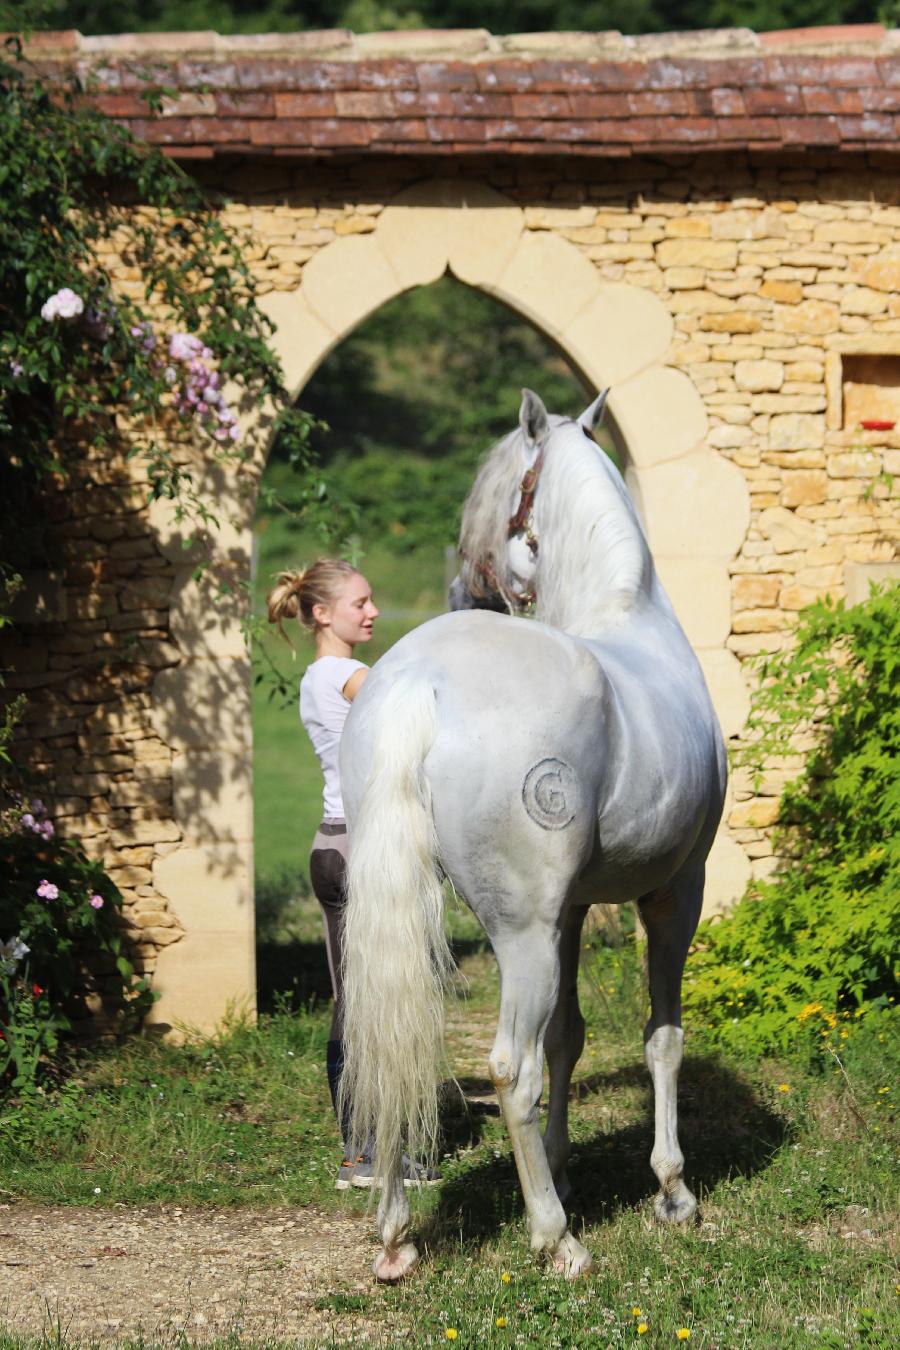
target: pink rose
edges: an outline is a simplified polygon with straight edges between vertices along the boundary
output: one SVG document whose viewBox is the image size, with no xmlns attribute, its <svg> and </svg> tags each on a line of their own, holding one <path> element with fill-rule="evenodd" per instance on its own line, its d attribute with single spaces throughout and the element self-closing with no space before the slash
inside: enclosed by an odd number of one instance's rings
<svg viewBox="0 0 900 1350">
<path fill-rule="evenodd" d="M 101 909 L 104 905 L 104 901 L 102 896 L 96 893 L 95 893 L 90 896 L 90 903 L 91 907 L 97 910 Z"/>
</svg>

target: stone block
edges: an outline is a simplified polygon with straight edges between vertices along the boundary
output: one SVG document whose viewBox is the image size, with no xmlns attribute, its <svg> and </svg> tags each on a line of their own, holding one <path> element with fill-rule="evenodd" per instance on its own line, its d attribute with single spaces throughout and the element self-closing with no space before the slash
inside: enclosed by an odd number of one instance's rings
<svg viewBox="0 0 900 1350">
<path fill-rule="evenodd" d="M 744 538 L 750 519 L 750 505 L 746 482 L 740 470 L 712 451 L 699 450 L 672 461 L 637 470 L 637 491 L 653 552 L 670 557 L 718 558 L 725 562 L 736 554 Z"/>
<path fill-rule="evenodd" d="M 733 806 L 728 817 L 728 825 L 734 829 L 750 827 L 755 828 L 766 828 L 775 823 L 779 815 L 779 800 L 775 797 L 758 797 Z"/>
<path fill-rule="evenodd" d="M 765 537 L 771 540 L 776 553 L 792 553 L 796 551 L 820 546 L 827 542 L 827 537 L 823 528 L 782 506 L 772 506 L 760 514 L 759 527 Z"/>
<path fill-rule="evenodd" d="M 162 819 L 139 819 L 133 818 L 110 831 L 110 842 L 115 849 L 130 848 L 142 844 L 155 844 L 161 842 L 173 842 L 181 839 L 181 832 L 174 821 Z"/>
<path fill-rule="evenodd" d="M 397 278 L 375 235 L 340 238 L 323 248 L 306 264 L 303 274 L 302 293 L 305 300 L 322 325 L 333 334 L 332 344 L 354 328 L 366 317 L 404 289 L 406 285 Z"/>
<path fill-rule="evenodd" d="M 756 333 L 762 328 L 762 320 L 759 314 L 754 312 L 746 312 L 730 309 L 722 313 L 705 313 L 700 321 L 700 328 L 708 332 L 719 332 L 736 334 L 741 333 Z"/>
<path fill-rule="evenodd" d="M 169 911 L 184 930 L 183 940 L 160 951 L 155 984 L 161 995 L 147 1019 L 152 1024 L 182 1024 L 209 1033 L 219 1026 L 229 1012 L 255 1008 L 255 982 L 252 845 L 212 844 L 179 848 L 154 864 L 154 881 L 157 891 L 168 901 Z"/>
<path fill-rule="evenodd" d="M 782 481 L 781 504 L 789 508 L 820 503 L 826 499 L 828 487 L 828 475 L 822 470 L 785 469 L 782 473 Z"/>
<path fill-rule="evenodd" d="M 706 863 L 706 880 L 703 904 L 703 917 L 707 918 L 714 914 L 727 913 L 742 896 L 751 878 L 751 867 L 745 852 L 729 835 L 726 828 L 721 826 L 716 836 Z"/>
<path fill-rule="evenodd" d="M 774 319 L 782 332 L 823 336 L 839 331 L 840 325 L 839 309 L 837 305 L 821 299 L 807 299 L 799 304 L 786 306 L 775 310 Z"/>
<path fill-rule="evenodd" d="M 856 286 L 851 286 L 844 289 L 840 299 L 840 309 L 843 314 L 866 316 L 874 316 L 885 312 L 888 307 L 888 297 L 880 291 L 872 288 Z"/>
<path fill-rule="evenodd" d="M 196 578 L 193 567 L 177 568 L 171 596 L 170 626 L 172 634 L 183 652 L 193 658 L 231 657 L 238 658 L 246 656 L 246 643 L 243 625 L 247 604 L 245 594 L 237 589 L 221 595 L 211 572 Z"/>
<path fill-rule="evenodd" d="M 697 653 L 724 736 L 730 738 L 739 734 L 745 725 L 749 710 L 749 695 L 739 662 L 729 650 L 721 649 L 701 649 Z"/>
<path fill-rule="evenodd" d="M 861 603 L 867 599 L 872 585 L 882 585 L 888 582 L 900 582 L 900 561 L 876 562 L 851 562 L 846 563 L 844 567 L 844 582 L 847 603 L 853 605 Z"/>
<path fill-rule="evenodd" d="M 768 438 L 769 446 L 774 450 L 814 449 L 823 446 L 825 433 L 825 418 L 822 414 L 789 412 L 773 415 L 770 420 Z"/>
<path fill-rule="evenodd" d="M 595 278 L 591 288 L 593 296 L 567 328 L 564 348 L 599 388 L 617 385 L 663 360 L 670 344 L 673 328 L 672 317 L 660 300 L 649 291 L 634 286 L 609 283 L 602 284 Z M 682 394 L 679 405 L 687 402 Z"/>
<path fill-rule="evenodd" d="M 696 649 L 722 647 L 729 633 L 731 620 L 731 603 L 729 579 L 724 567 L 708 559 L 673 558 L 658 554 L 655 558 L 658 574 L 692 646 Z"/>
<path fill-rule="evenodd" d="M 778 594 L 782 583 L 779 576 L 745 574 L 734 577 L 732 581 L 732 596 L 735 610 L 749 610 L 777 605 Z"/>
<path fill-rule="evenodd" d="M 735 367 L 735 381 L 737 388 L 753 392 L 779 390 L 784 382 L 784 368 L 781 362 L 768 359 L 760 360 L 738 360 Z"/>
<path fill-rule="evenodd" d="M 707 430 L 706 412 L 696 388 L 687 376 L 671 367 L 655 365 L 614 388 L 609 399 L 609 414 L 627 448 L 629 456 L 640 473 L 646 468 L 685 456 L 702 442 Z"/>
<path fill-rule="evenodd" d="M 664 268 L 673 267 L 690 267 L 720 270 L 732 270 L 737 264 L 737 244 L 731 241 L 702 238 L 665 239 L 657 247 L 656 254 L 659 265 Z"/>
<path fill-rule="evenodd" d="M 183 837 L 188 844 L 210 841 L 253 841 L 252 793 L 252 767 L 246 754 L 232 754 L 219 750 L 190 750 L 175 754 L 172 767 L 173 813 L 182 830 Z"/>
<path fill-rule="evenodd" d="M 250 691 L 250 663 L 248 658 L 223 659 L 187 661 L 157 674 L 152 689 L 151 716 L 154 729 L 163 742 L 175 749 L 232 749 L 247 752 L 251 742 Z"/>
<path fill-rule="evenodd" d="M 733 632 L 737 634 L 750 633 L 761 633 L 779 631 L 787 627 L 789 623 L 787 618 L 778 608 L 758 608 L 739 612 L 734 615 L 732 622 Z"/>
<path fill-rule="evenodd" d="M 769 299 L 780 303 L 793 304 L 799 303 L 803 297 L 803 287 L 798 281 L 768 280 L 761 285 L 759 293 L 763 298 Z"/>
<path fill-rule="evenodd" d="M 879 473 L 881 466 L 881 454 L 875 451 L 851 451 L 840 453 L 830 452 L 827 459 L 827 475 L 833 478 L 871 478 Z"/>
<path fill-rule="evenodd" d="M 567 347 L 570 325 L 597 293 L 599 281 L 595 268 L 573 245 L 547 232 L 531 232 L 522 235 L 499 276 L 482 282 L 484 288 L 535 323 L 540 329 Z M 453 270 L 462 280 L 466 280 L 457 264 L 452 262 Z"/>
</svg>

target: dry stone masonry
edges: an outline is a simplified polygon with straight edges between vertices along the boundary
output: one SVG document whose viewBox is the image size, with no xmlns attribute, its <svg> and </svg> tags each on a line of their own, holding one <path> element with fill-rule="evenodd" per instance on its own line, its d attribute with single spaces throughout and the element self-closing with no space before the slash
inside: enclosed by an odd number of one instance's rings
<svg viewBox="0 0 900 1350">
<path fill-rule="evenodd" d="M 77 66 L 101 107 L 229 195 L 228 220 L 247 235 L 247 254 L 278 330 L 277 346 L 298 392 L 320 361 L 363 318 L 399 292 L 450 271 L 520 310 L 554 340 L 591 385 L 611 384 L 610 412 L 663 577 L 703 664 L 727 734 L 738 739 L 748 706 L 744 662 L 788 641 L 797 610 L 823 594 L 862 599 L 871 580 L 896 570 L 900 457 L 900 41 L 876 24 L 858 28 L 758 35 L 742 31 L 629 39 L 613 33 L 494 38 L 484 33 L 310 34 L 232 38 L 195 34 L 86 39 L 75 33 L 38 35 L 31 56 L 55 70 Z M 123 891 L 139 962 L 162 990 L 156 1020 L 208 1027 L 253 994 L 251 756 L 248 665 L 237 602 L 223 610 L 193 579 L 178 525 L 162 503 L 148 509 L 140 466 L 85 448 L 84 484 L 49 501 L 68 559 L 60 574 L 30 578 L 10 685 L 31 695 L 22 751 L 56 794 L 55 814 L 105 862 Z M 772 771 L 757 791 L 737 773 L 711 868 L 711 903 L 722 906 L 774 866 L 769 834 L 788 767 Z M 207 466 L 206 488 L 229 519 L 216 543 L 219 565 L 248 574 L 254 471 L 240 485 Z M 175 91 L 160 118 L 149 121 L 138 91 L 147 74 Z M 122 267 L 121 286 L 140 284 Z"/>
</svg>

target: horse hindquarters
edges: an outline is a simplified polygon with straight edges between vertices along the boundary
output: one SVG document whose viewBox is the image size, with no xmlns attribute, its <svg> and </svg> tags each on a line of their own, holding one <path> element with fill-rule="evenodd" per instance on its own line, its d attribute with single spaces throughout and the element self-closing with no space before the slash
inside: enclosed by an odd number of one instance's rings
<svg viewBox="0 0 900 1350">
<path fill-rule="evenodd" d="M 435 695 L 428 679 L 402 672 L 374 709 L 375 727 L 365 791 L 351 824 L 347 878 L 348 896 L 344 935 L 345 1061 L 340 1094 L 349 1118 L 353 1151 L 372 1132 L 376 1141 L 376 1174 L 384 1181 L 378 1219 L 384 1249 L 374 1263 L 375 1274 L 386 1281 L 402 1277 L 416 1261 L 416 1249 L 406 1242 L 410 1211 L 399 1174 L 404 1136 L 411 1154 L 426 1160 L 435 1153 L 437 1130 L 438 1069 L 443 1041 L 443 987 L 453 964 L 443 930 L 443 896 L 435 865 L 434 830 L 423 763 L 436 731 Z M 361 750 L 351 734 L 342 750 L 342 762 Z"/>
</svg>

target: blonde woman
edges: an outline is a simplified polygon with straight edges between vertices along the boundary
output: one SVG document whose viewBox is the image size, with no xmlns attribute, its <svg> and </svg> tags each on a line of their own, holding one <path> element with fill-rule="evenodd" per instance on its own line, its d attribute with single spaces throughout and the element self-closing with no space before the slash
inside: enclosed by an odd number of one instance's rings
<svg viewBox="0 0 900 1350">
<path fill-rule="evenodd" d="M 333 1103 L 337 1114 L 337 1096 L 343 1064 L 343 992 L 341 974 L 341 951 L 344 915 L 347 834 L 341 790 L 338 755 L 342 730 L 352 702 L 369 673 L 369 666 L 354 657 L 355 646 L 370 642 L 378 612 L 367 579 L 346 561 L 322 558 L 303 571 L 281 572 L 268 596 L 268 617 L 286 637 L 283 621 L 296 619 L 315 642 L 315 657 L 300 682 L 300 716 L 320 763 L 324 779 L 323 817 L 313 841 L 309 867 L 310 883 L 323 911 L 328 962 L 334 1000 L 331 1030 L 325 1064 Z M 343 1159 L 338 1172 L 336 1188 L 370 1187 L 375 1183 L 371 1149 L 367 1147 L 360 1157 Z M 429 1182 L 439 1179 L 437 1174 L 404 1157 L 404 1180 Z"/>
</svg>

